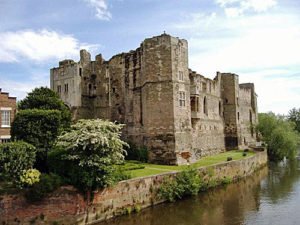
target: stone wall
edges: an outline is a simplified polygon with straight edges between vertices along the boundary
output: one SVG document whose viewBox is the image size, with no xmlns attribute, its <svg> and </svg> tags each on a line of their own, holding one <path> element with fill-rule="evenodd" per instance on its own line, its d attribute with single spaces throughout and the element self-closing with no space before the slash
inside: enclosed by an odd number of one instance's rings
<svg viewBox="0 0 300 225">
<path fill-rule="evenodd" d="M 138 48 L 126 53 L 117 54 L 107 61 L 103 59 L 101 54 L 97 55 L 93 61 L 91 55 L 85 50 L 80 50 L 80 61 L 66 60 L 59 62 L 59 67 L 51 69 L 51 88 L 58 93 L 62 99 L 71 109 L 74 120 L 82 118 L 86 119 L 97 118 L 106 119 L 125 124 L 122 138 L 138 147 L 146 147 L 149 151 L 149 162 L 164 164 L 185 164 L 193 162 L 204 156 L 218 153 L 229 149 L 244 148 L 248 144 L 254 143 L 255 136 L 249 133 L 248 125 L 250 116 L 246 119 L 250 107 L 255 112 L 252 108 L 256 101 L 256 97 L 253 84 L 244 84 L 239 86 L 237 74 L 227 73 L 218 73 L 214 79 L 207 78 L 193 71 L 188 68 L 188 44 L 186 40 L 165 34 L 145 39 Z M 241 93 L 241 103 L 238 107 L 238 98 Z M 238 119 L 239 114 L 243 117 L 242 124 Z M 245 89 L 250 90 L 250 95 L 245 93 Z M 256 121 L 256 116 L 253 116 L 253 125 Z"/>
<path fill-rule="evenodd" d="M 0 223 L 13 225 L 16 224 L 71 224 L 91 224 L 111 218 L 125 213 L 127 210 L 135 208 L 144 208 L 164 202 L 156 196 L 157 190 L 165 178 L 176 176 L 175 172 L 139 178 L 119 182 L 116 186 L 95 192 L 93 201 L 89 206 L 81 195 L 77 193 L 74 189 L 66 187 L 62 188 L 54 193 L 42 202 L 34 204 L 26 203 L 25 199 L 19 195 L 10 195 L 0 196 Z M 226 162 L 207 167 L 199 168 L 199 172 L 205 176 L 212 174 L 212 179 L 216 179 L 231 178 L 235 179 L 247 176 L 251 174 L 257 169 L 263 166 L 267 163 L 267 152 L 258 152 L 253 156 L 242 160 Z"/>
</svg>

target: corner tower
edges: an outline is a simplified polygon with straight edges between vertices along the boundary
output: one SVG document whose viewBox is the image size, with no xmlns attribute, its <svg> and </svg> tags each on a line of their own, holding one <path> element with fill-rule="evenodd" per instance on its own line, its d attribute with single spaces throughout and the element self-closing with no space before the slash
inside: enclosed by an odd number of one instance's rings
<svg viewBox="0 0 300 225">
<path fill-rule="evenodd" d="M 188 50 L 187 41 L 182 39 L 172 37 L 166 34 L 161 34 L 163 35 L 147 39 L 142 44 L 142 83 L 142 105 L 143 119 L 144 143 L 148 148 L 150 152 L 150 161 L 158 163 L 171 164 L 179 164 L 179 151 L 184 151 L 188 142 L 185 132 L 190 130 L 191 123 L 190 120 L 189 85 L 188 64 Z"/>
</svg>

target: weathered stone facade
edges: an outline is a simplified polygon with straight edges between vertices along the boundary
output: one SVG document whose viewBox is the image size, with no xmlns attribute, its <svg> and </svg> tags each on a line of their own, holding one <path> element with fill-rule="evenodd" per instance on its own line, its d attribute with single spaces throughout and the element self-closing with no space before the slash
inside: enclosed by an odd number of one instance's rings
<svg viewBox="0 0 300 225">
<path fill-rule="evenodd" d="M 240 148 L 255 144 L 255 135 L 251 129 L 252 125 L 256 123 L 257 117 L 256 95 L 253 84 L 238 84 L 238 75 L 218 72 L 216 77 L 212 80 L 204 77 L 188 68 L 188 44 L 186 40 L 173 37 L 165 34 L 156 37 L 145 39 L 137 49 L 128 53 L 123 53 L 113 56 L 109 61 L 105 61 L 100 54 L 92 62 L 90 54 L 85 50 L 80 50 L 80 61 L 66 60 L 59 62 L 59 67 L 51 69 L 51 88 L 59 94 L 62 99 L 71 109 L 73 113 L 73 119 L 88 118 L 101 118 L 126 124 L 123 133 L 125 139 L 139 146 L 146 146 L 149 151 L 149 157 L 151 162 L 167 164 L 183 164 L 195 161 L 203 156 L 217 153 L 227 149 Z"/>
<path fill-rule="evenodd" d="M 4 92 L 1 91 L 1 88 L 0 90 L 0 137 L 0 143 L 3 143 L 9 141 L 11 137 L 10 134 L 10 132 L 11 124 L 15 116 L 16 112 L 16 98 L 14 97 L 10 97 L 8 93 Z"/>
</svg>

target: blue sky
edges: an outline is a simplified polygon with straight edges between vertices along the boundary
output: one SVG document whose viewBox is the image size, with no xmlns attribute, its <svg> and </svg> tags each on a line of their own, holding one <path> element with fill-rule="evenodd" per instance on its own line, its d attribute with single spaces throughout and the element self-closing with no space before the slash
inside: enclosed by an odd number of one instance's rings
<svg viewBox="0 0 300 225">
<path fill-rule="evenodd" d="M 58 61 L 67 58 L 78 60 L 79 56 L 79 49 L 86 48 L 94 55 L 100 53 L 107 59 L 118 53 L 136 49 L 145 38 L 158 35 L 164 32 L 189 40 L 189 67 L 209 78 L 213 78 L 217 71 L 238 73 L 241 82 L 255 82 L 258 98 L 259 112 L 272 111 L 278 113 L 287 113 L 289 109 L 300 106 L 300 0 L 147 0 L 0 0 L 0 88 L 21 100 L 32 88 L 40 86 L 49 86 L 49 69 L 58 65 Z"/>
</svg>

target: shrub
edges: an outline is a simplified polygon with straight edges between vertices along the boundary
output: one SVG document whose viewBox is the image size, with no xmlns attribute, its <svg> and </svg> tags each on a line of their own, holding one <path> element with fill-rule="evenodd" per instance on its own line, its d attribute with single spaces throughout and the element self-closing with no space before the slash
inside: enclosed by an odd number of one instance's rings
<svg viewBox="0 0 300 225">
<path fill-rule="evenodd" d="M 34 169 L 27 169 L 29 170 L 24 170 L 20 177 L 20 180 L 21 184 L 27 186 L 25 185 L 31 186 L 35 183 L 39 182 L 40 181 L 40 177 L 41 173 L 38 170 Z"/>
<path fill-rule="evenodd" d="M 12 131 L 11 129 L 12 138 L 18 140 L 22 140 L 27 142 L 33 145 L 37 148 L 37 158 L 36 167 L 42 171 L 46 171 L 46 160 L 47 152 L 52 146 L 57 137 L 61 130 L 61 116 L 59 110 L 42 110 L 34 109 L 32 110 L 23 110 L 17 113 L 16 117 L 12 125 Z"/>
<path fill-rule="evenodd" d="M 177 174 L 177 176 L 173 179 L 169 179 L 165 180 L 159 189 L 158 193 L 160 197 L 166 199 L 171 202 L 173 202 L 177 199 L 180 199 L 185 196 L 197 195 L 201 188 L 202 188 L 203 184 L 202 180 L 199 174 L 197 169 L 189 167 L 189 168 Z"/>
<path fill-rule="evenodd" d="M 148 160 L 148 151 L 146 147 L 138 147 L 134 144 L 130 144 L 129 142 L 129 147 L 126 148 L 127 154 L 125 157 L 126 160 L 136 160 L 142 162 L 147 162 Z"/>
<path fill-rule="evenodd" d="M 98 120 L 79 120 L 76 124 L 72 125 L 70 131 L 60 136 L 58 139 L 57 147 L 64 148 L 67 152 L 63 157 L 63 159 L 69 161 L 74 165 L 72 175 L 73 173 L 77 176 L 70 179 L 83 190 L 89 192 L 98 188 L 108 187 L 116 182 L 115 175 L 116 165 L 122 163 L 124 160 L 124 155 L 126 152 L 122 147 L 128 145 L 120 139 L 121 132 L 120 131 L 123 126 L 108 121 Z"/>
<path fill-rule="evenodd" d="M 35 202 L 40 201 L 50 193 L 52 192 L 62 185 L 62 182 L 61 177 L 55 174 L 51 173 L 49 174 L 42 174 L 39 182 L 34 184 L 30 187 L 29 188 L 25 194 L 26 199 L 30 202 Z"/>
<path fill-rule="evenodd" d="M 231 157 L 227 157 L 227 161 L 232 161 L 234 159 Z"/>
<path fill-rule="evenodd" d="M 35 88 L 32 92 L 28 93 L 28 94 L 25 99 L 21 100 L 18 105 L 18 109 L 21 110 L 33 109 L 50 110 L 57 110 L 60 112 L 61 116 L 61 126 L 65 129 L 70 127 L 71 121 L 71 114 L 69 109 L 68 108 L 60 98 L 57 93 L 56 93 L 52 90 L 46 87 L 38 87 L 40 88 Z"/>
<path fill-rule="evenodd" d="M 30 144 L 27 143 L 22 141 L 16 141 L 18 142 L 13 142 L 1 144 L 0 147 L 0 176 L 7 178 L 5 180 L 11 181 L 15 183 L 15 184 L 19 184 L 20 180 L 20 176 L 22 175 L 23 171 L 32 168 L 33 164 L 34 164 L 36 155 L 36 151 L 35 147 Z"/>
</svg>

